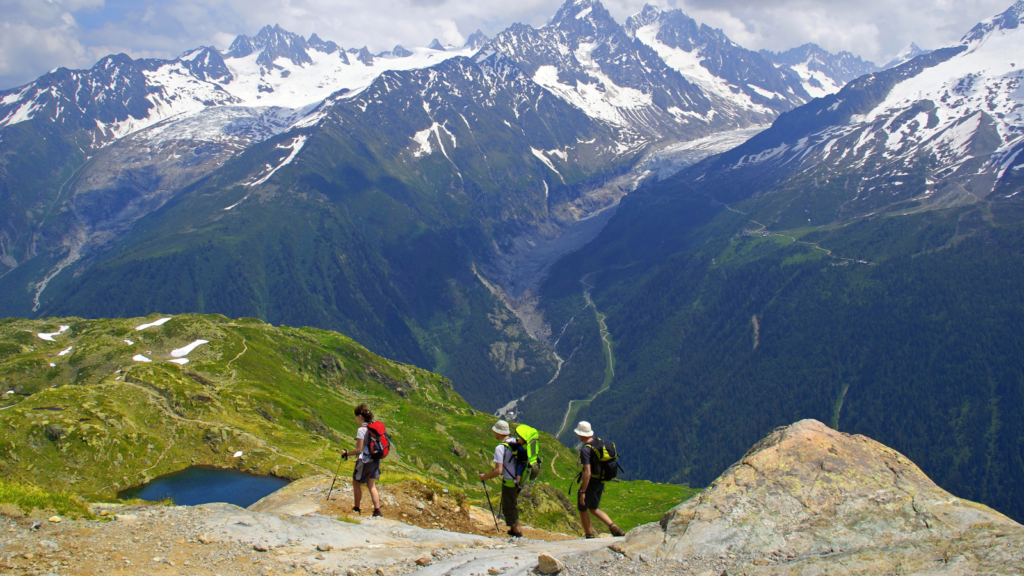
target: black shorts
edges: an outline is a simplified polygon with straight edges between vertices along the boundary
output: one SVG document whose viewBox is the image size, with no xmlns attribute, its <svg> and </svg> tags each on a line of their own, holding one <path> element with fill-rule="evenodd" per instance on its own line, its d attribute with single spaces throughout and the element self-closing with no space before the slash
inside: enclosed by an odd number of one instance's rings
<svg viewBox="0 0 1024 576">
<path fill-rule="evenodd" d="M 580 491 L 577 492 L 577 507 L 578 511 L 583 512 L 589 510 L 598 510 L 600 507 L 600 503 L 605 483 L 591 480 L 586 490 L 584 503 L 582 506 L 579 502 L 579 495 Z"/>
<path fill-rule="evenodd" d="M 361 459 L 357 459 L 353 475 L 353 480 L 358 483 L 364 484 L 369 480 L 377 480 L 380 476 L 380 462 L 376 460 L 370 460 L 369 462 L 365 462 Z"/>
</svg>

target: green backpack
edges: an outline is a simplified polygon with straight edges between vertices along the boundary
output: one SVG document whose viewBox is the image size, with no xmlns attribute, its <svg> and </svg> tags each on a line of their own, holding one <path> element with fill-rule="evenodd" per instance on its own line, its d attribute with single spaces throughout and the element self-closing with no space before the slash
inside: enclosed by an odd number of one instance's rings
<svg viewBox="0 0 1024 576">
<path fill-rule="evenodd" d="M 516 429 L 515 432 L 520 441 L 525 447 L 528 455 L 529 463 L 529 472 L 528 477 L 531 482 L 537 479 L 541 472 L 541 467 L 542 459 L 539 453 L 539 432 L 534 428 L 524 424 L 519 424 Z"/>
</svg>

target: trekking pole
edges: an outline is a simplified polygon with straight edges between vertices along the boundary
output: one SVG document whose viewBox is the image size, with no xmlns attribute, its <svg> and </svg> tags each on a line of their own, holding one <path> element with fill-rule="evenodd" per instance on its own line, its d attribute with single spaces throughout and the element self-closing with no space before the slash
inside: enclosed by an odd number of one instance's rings
<svg viewBox="0 0 1024 576">
<path fill-rule="evenodd" d="M 481 483 L 483 484 L 486 498 L 492 515 L 492 519 L 494 520 L 496 531 L 500 533 L 500 529 L 498 527 L 492 504 L 489 497 L 489 493 L 486 484 L 486 482 L 482 480 Z"/>
<path fill-rule="evenodd" d="M 340 468 L 343 460 L 347 460 L 347 455 L 343 455 L 339 460 L 339 464 L 338 464 L 327 498 L 328 503 L 333 492 L 333 488 L 336 482 L 338 475 L 340 472 Z"/>
</svg>

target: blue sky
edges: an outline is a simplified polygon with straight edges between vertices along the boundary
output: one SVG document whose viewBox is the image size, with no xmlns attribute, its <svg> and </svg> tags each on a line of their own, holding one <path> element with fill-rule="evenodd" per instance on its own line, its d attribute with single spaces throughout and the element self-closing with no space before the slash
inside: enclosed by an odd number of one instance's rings
<svg viewBox="0 0 1024 576">
<path fill-rule="evenodd" d="M 253 34 L 265 24 L 277 24 L 306 36 L 314 32 L 345 47 L 369 46 L 374 52 L 401 44 L 408 46 L 426 45 L 433 37 L 456 44 L 479 27 L 490 35 L 517 21 L 542 26 L 563 2 L 556 0 L 205 0 L 0 0 L 0 90 L 24 84 L 55 67 L 87 68 L 107 54 L 123 52 L 133 57 L 169 58 L 203 44 L 224 49 L 238 33 Z M 697 20 L 723 30 L 735 41 L 747 48 L 781 50 L 814 41 L 833 51 L 846 50 L 881 63 L 913 41 L 928 49 L 954 43 L 977 22 L 1007 9 L 1012 0 L 748 0 L 646 0 L 665 8 L 679 7 Z M 604 4 L 620 22 L 643 7 L 645 0 L 606 0 Z"/>
</svg>

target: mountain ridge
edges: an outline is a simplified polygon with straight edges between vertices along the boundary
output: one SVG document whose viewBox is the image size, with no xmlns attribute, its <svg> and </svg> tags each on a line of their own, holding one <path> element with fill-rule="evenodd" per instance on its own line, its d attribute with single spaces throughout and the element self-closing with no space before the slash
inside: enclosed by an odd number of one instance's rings
<svg viewBox="0 0 1024 576">
<path fill-rule="evenodd" d="M 576 360 L 562 367 L 560 389 L 545 389 L 529 396 L 517 411 L 557 430 L 568 402 L 591 397 L 607 364 L 592 326 L 584 328 L 583 276 L 610 332 L 616 373 L 610 387 L 580 412 L 577 418 L 605 423 L 624 453 L 624 466 L 648 478 L 704 485 L 738 458 L 751 443 L 797 415 L 823 421 L 842 431 L 869 436 L 907 455 L 943 488 L 990 506 L 1018 520 L 1024 515 L 1014 495 L 1023 472 L 1014 449 L 1023 433 L 1013 408 L 1020 400 L 1016 376 L 1020 300 L 1014 287 L 1022 276 L 1020 148 L 1022 131 L 1016 55 L 1020 43 L 1017 11 L 1010 9 L 983 35 L 852 81 L 842 91 L 780 115 L 773 126 L 733 149 L 710 157 L 626 197 L 599 237 L 555 265 L 541 290 L 542 312 L 555 326 L 569 323 L 557 352 Z M 651 450 L 659 452 L 656 466 L 627 454 Z M 643 441 L 656 433 L 665 439 L 654 448 Z M 648 422 L 678 421 L 669 432 Z"/>
<path fill-rule="evenodd" d="M 671 140 L 685 141 L 740 127 L 757 127 L 775 116 L 774 108 L 718 108 L 646 44 L 630 38 L 597 2 L 588 16 L 537 29 L 515 26 L 491 40 L 478 35 L 468 49 L 420 49 L 373 56 L 365 48 L 347 50 L 313 35 L 306 39 L 269 24 L 253 36 L 240 35 L 224 55 L 207 48 L 187 52 L 174 61 L 134 61 L 125 56 L 108 58 L 87 74 L 65 72 L 76 84 L 52 95 L 40 84 L 0 94 L 0 146 L 10 158 L 0 185 L 7 216 L 0 228 L 4 314 L 73 313 L 88 315 L 82 282 L 106 285 L 113 262 L 143 271 L 153 262 L 129 263 L 125 256 L 157 253 L 133 248 L 171 240 L 172 249 L 205 252 L 178 233 L 144 239 L 144 233 L 163 234 L 160 221 L 215 235 L 220 222 L 263 202 L 333 202 L 356 217 L 336 215 L 349 240 L 340 243 L 375 252 L 360 272 L 329 264 L 326 270 L 346 269 L 349 279 L 317 279 L 317 289 L 298 289 L 309 301 L 301 314 L 277 316 L 292 306 L 275 301 L 285 294 L 266 287 L 262 262 L 250 263 L 256 271 L 215 289 L 206 278 L 188 286 L 167 279 L 185 293 L 179 298 L 136 281 L 115 289 L 117 303 L 101 297 L 104 314 L 144 313 L 158 305 L 177 311 L 202 311 L 213 301 L 221 312 L 344 329 L 382 353 L 433 368 L 451 365 L 448 348 L 426 336 L 440 323 L 484 322 L 501 296 L 481 296 L 470 312 L 460 306 L 477 270 L 516 299 L 558 254 L 581 245 L 600 228 L 576 225 L 600 214 L 606 215 L 649 174 L 641 159 Z M 409 307 L 397 288 L 368 289 L 362 279 L 410 286 L 391 266 L 406 266 L 417 226 L 431 227 L 458 256 L 432 290 L 448 294 L 455 277 L 460 297 Z M 498 406 L 532 388 L 556 362 L 543 343 L 519 326 L 516 337 L 489 336 L 486 371 L 513 388 L 496 396 Z M 386 168 L 387 175 L 347 180 L 338 174 L 291 181 L 287 175 L 311 162 L 334 166 L 318 147 L 350 150 L 353 155 Z M 215 180 L 225 199 L 188 215 L 175 208 L 208 191 Z M 385 192 L 389 208 L 404 216 L 385 222 L 369 206 L 365 185 Z M 103 107 L 97 112 L 62 103 L 88 84 Z M 521 54 L 511 47 L 516 34 L 546 39 L 544 50 Z M 357 304 L 338 311 L 334 285 L 356 286 Z M 536 373 L 524 384 L 515 349 L 529 351 L 525 364 Z M 251 237 L 251 253 L 266 254 L 266 247 Z M 242 301 L 210 295 L 240 290 Z M 394 109 L 377 115 L 385 98 Z M 501 154 L 479 145 L 494 142 Z M 348 164 L 357 173 L 377 172 Z M 616 57 L 633 64 L 616 68 Z"/>
</svg>

